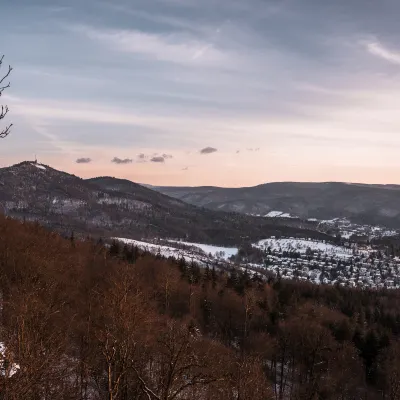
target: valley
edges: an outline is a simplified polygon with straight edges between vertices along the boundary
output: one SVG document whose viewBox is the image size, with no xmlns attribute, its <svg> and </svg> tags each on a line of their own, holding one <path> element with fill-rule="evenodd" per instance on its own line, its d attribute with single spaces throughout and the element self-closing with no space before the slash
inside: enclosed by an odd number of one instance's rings
<svg viewBox="0 0 400 400">
<path fill-rule="evenodd" d="M 130 181 L 111 177 L 100 177 L 86 180 L 35 162 L 26 161 L 10 167 L 0 169 L 0 200 L 2 208 L 7 216 L 27 221 L 36 221 L 66 236 L 102 238 L 108 241 L 115 239 L 166 258 L 184 259 L 202 266 L 208 265 L 229 270 L 233 268 L 245 269 L 264 276 L 291 280 L 308 281 L 312 283 L 376 289 L 400 287 L 399 255 L 398 246 L 389 243 L 396 240 L 400 231 L 391 224 L 385 225 L 370 225 L 344 215 L 349 207 L 339 210 L 331 219 L 319 219 L 317 213 L 302 217 L 292 212 L 284 211 L 284 204 L 265 203 L 264 207 L 272 209 L 265 214 L 252 214 L 220 210 L 186 203 L 187 196 L 178 199 Z M 339 202 L 335 197 L 326 207 Z"/>
<path fill-rule="evenodd" d="M 355 243 L 346 243 L 346 245 L 336 245 L 322 241 L 321 242 L 309 239 L 279 238 L 272 237 L 240 248 L 227 248 L 188 242 L 156 239 L 146 242 L 123 238 L 112 238 L 128 246 L 132 246 L 161 257 L 174 259 L 178 261 L 182 259 L 189 263 L 194 263 L 202 267 L 208 266 L 227 271 L 234 269 L 246 270 L 251 274 L 257 274 L 266 278 L 281 279 L 310 282 L 314 284 L 335 285 L 343 287 L 357 287 L 367 289 L 400 289 L 400 257 L 383 251 L 380 246 L 362 245 Z"/>
<path fill-rule="evenodd" d="M 280 216 L 289 219 L 291 218 L 329 220 L 336 218 L 348 218 L 352 223 L 363 225 L 381 226 L 397 229 L 400 225 L 400 211 L 398 199 L 400 194 L 400 185 L 372 185 L 355 183 L 333 182 L 274 182 L 251 187 L 233 188 L 211 187 L 151 187 L 155 190 L 194 205 L 205 207 L 214 210 L 232 211 L 247 214 L 273 217 Z"/>
</svg>

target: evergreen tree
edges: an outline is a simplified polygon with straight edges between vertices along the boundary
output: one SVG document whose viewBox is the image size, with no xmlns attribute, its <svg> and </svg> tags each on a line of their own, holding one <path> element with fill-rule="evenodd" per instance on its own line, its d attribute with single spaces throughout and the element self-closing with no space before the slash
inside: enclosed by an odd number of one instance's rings
<svg viewBox="0 0 400 400">
<path fill-rule="evenodd" d="M 113 240 L 113 241 L 109 249 L 109 254 L 112 256 L 119 256 L 121 251 L 121 247 L 119 242 L 117 240 Z"/>
</svg>

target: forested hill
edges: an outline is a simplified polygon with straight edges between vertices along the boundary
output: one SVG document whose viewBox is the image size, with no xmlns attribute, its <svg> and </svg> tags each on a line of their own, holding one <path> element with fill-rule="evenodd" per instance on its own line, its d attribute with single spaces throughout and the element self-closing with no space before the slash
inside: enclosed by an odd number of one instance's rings
<svg viewBox="0 0 400 400">
<path fill-rule="evenodd" d="M 191 205 L 149 189 L 129 181 L 106 177 L 85 180 L 75 176 L 38 163 L 26 161 L 7 168 L 0 168 L 0 210 L 4 210 L 8 215 L 20 219 L 35 220 L 61 232 L 71 233 L 71 231 L 94 234 L 107 237 L 115 236 L 138 238 L 183 238 L 196 242 L 225 245 L 238 245 L 244 240 L 258 240 L 274 235 L 298 236 L 330 240 L 328 236 L 314 230 L 302 229 L 298 226 L 290 227 L 285 222 L 273 221 L 245 215 L 209 210 Z"/>
<path fill-rule="evenodd" d="M 86 399 L 138 400 L 209 399 L 223 400 L 310 399 L 399 398 L 400 354 L 400 293 L 396 291 L 366 291 L 271 280 L 267 282 L 242 270 L 221 271 L 207 268 L 201 269 L 182 260 L 165 259 L 142 253 L 136 248 L 113 246 L 108 250 L 100 243 L 64 238 L 37 225 L 0 217 L 0 289 L 2 300 L 0 347 L 2 372 L 0 376 L 0 397 L 6 399 Z"/>
<path fill-rule="evenodd" d="M 249 214 L 265 215 L 271 212 L 280 211 L 303 219 L 314 218 L 321 220 L 336 218 L 347 218 L 355 223 L 373 225 L 381 225 L 397 229 L 400 225 L 400 185 L 376 185 L 336 182 L 323 182 L 319 183 L 307 182 L 277 182 L 264 184 L 252 187 L 232 188 L 210 187 L 151 187 L 160 192 L 191 204 L 215 210 L 233 211 Z"/>
</svg>

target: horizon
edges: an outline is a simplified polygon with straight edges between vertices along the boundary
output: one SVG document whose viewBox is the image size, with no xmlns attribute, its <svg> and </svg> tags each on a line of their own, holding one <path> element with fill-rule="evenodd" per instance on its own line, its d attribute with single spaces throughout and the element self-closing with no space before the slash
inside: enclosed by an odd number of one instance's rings
<svg viewBox="0 0 400 400">
<path fill-rule="evenodd" d="M 296 1 L 254 0 L 244 3 L 239 0 L 155 0 L 151 2 L 143 0 L 88 0 L 84 2 L 59 0 L 20 0 L 2 6 L 3 20 L 0 33 L 6 39 L 1 50 L 6 64 L 14 68 L 10 77 L 11 87 L 2 94 L 1 103 L 10 106 L 10 114 L 1 122 L 14 124 L 11 134 L 0 144 L 0 166 L 37 155 L 41 162 L 86 178 L 107 175 L 158 186 L 196 186 L 247 187 L 276 182 L 337 182 L 400 185 L 400 161 L 398 157 L 400 118 L 397 108 L 400 98 L 400 48 L 398 44 L 400 30 L 396 16 L 400 14 L 400 2 L 388 0 L 382 3 L 340 0 L 330 4 L 312 0 Z"/>
<path fill-rule="evenodd" d="M 84 177 L 66 170 L 62 170 L 48 164 L 43 163 L 36 159 L 38 165 L 50 168 L 59 172 L 75 176 L 80 179 L 87 180 L 99 178 L 108 178 L 126 180 L 145 187 L 175 187 L 179 188 L 190 187 L 195 188 L 208 187 L 228 189 L 251 188 L 271 184 L 341 184 L 350 185 L 383 186 L 400 186 L 400 185 L 392 183 L 381 184 L 377 183 L 350 182 L 344 181 L 271 181 L 261 182 L 251 186 L 225 186 L 203 185 L 154 185 L 144 182 L 134 181 L 134 180 L 118 176 L 108 175 L 97 175 Z M 0 169 L 14 167 L 24 163 L 30 163 L 34 164 L 36 160 L 23 160 L 7 166 L 0 166 Z"/>
</svg>

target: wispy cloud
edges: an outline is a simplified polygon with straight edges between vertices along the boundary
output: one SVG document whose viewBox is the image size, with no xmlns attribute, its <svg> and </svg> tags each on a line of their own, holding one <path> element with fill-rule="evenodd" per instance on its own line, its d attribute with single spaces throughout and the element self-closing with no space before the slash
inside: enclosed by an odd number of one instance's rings
<svg viewBox="0 0 400 400">
<path fill-rule="evenodd" d="M 169 27 L 175 30 L 181 30 L 203 34 L 207 34 L 212 28 L 204 24 L 195 24 L 192 18 L 187 19 L 163 13 L 158 13 L 146 11 L 145 9 L 139 9 L 134 6 L 130 6 L 119 4 L 115 2 L 110 3 L 106 2 L 100 2 L 100 6 L 104 7 L 108 10 L 120 12 L 123 15 L 130 15 L 135 18 L 166 27 Z"/>
<path fill-rule="evenodd" d="M 15 68 L 10 92 L 20 100 L 4 98 L 17 131 L 0 150 L 0 156 L 8 159 L 21 157 L 20 145 L 41 156 L 41 148 L 85 174 L 98 168 L 101 174 L 113 168 L 121 175 L 137 179 L 196 184 L 203 183 L 254 182 L 272 178 L 312 179 L 324 163 L 327 171 L 350 162 L 360 165 L 376 163 L 397 165 L 396 157 L 390 157 L 399 141 L 400 117 L 395 107 L 400 95 L 400 85 L 396 71 L 400 63 L 400 48 L 394 40 L 400 33 L 400 27 L 396 18 L 400 11 L 400 1 L 369 2 L 363 7 L 363 0 L 328 2 L 317 1 L 237 0 L 112 0 L 68 1 L 69 9 L 58 8 L 52 0 L 41 0 L 38 7 L 27 1 L 13 2 L 1 12 L 0 36 L 8 36 L 1 49 Z M 88 154 L 96 161 L 95 165 L 77 165 L 75 160 Z M 217 157 L 221 168 L 203 162 L 203 157 Z M 150 160 L 155 157 L 164 157 L 156 169 Z M 34 23 L 38 19 L 43 20 L 46 28 Z M 265 176 L 265 162 L 272 173 Z M 189 166 L 188 174 L 180 171 L 184 166 Z M 120 156 L 111 164 L 112 153 Z M 173 161 L 166 156 L 170 153 L 174 155 Z M 286 167 L 288 159 L 294 167 Z"/>
<path fill-rule="evenodd" d="M 216 148 L 212 147 L 206 147 L 200 150 L 201 155 L 202 154 L 209 154 L 219 151 Z"/>
<path fill-rule="evenodd" d="M 369 53 L 375 56 L 383 59 L 394 64 L 396 64 L 400 65 L 400 52 L 394 51 L 386 47 L 378 41 L 370 41 L 365 43 L 365 45 Z"/>
<path fill-rule="evenodd" d="M 119 164 L 129 164 L 133 162 L 133 160 L 131 159 L 127 159 L 129 158 L 122 159 L 118 157 L 114 157 L 111 161 L 112 163 Z"/>
<path fill-rule="evenodd" d="M 76 161 L 77 164 L 87 164 L 92 162 L 92 159 L 87 157 L 86 158 L 84 157 L 82 158 L 78 158 Z"/>
<path fill-rule="evenodd" d="M 155 60 L 173 63 L 189 65 L 212 66 L 225 66 L 228 62 L 228 55 L 223 51 L 216 48 L 212 43 L 208 43 L 201 40 L 190 35 L 181 33 L 159 34 L 136 30 L 120 29 L 122 30 L 106 29 L 98 29 L 90 26 L 81 25 L 74 26 L 70 29 L 82 34 L 88 38 L 104 44 L 112 49 L 116 49 L 120 51 Z"/>
</svg>

